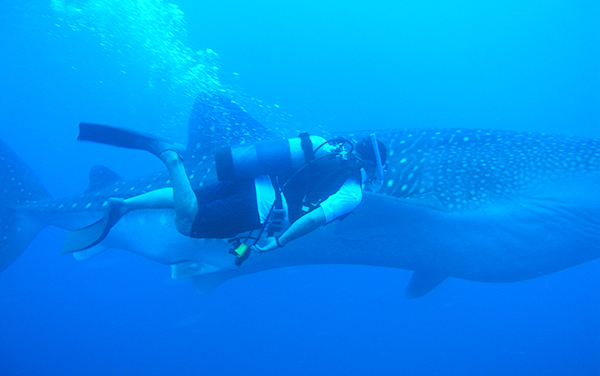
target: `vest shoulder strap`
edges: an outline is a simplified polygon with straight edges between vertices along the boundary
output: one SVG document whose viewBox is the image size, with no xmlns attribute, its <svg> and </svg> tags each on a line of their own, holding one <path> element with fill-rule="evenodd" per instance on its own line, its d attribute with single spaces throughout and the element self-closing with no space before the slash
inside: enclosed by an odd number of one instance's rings
<svg viewBox="0 0 600 376">
<path fill-rule="evenodd" d="M 301 139 L 301 147 L 304 153 L 306 163 L 307 163 L 311 162 L 314 158 L 314 154 L 312 141 L 311 141 L 309 133 L 305 132 L 304 133 L 300 133 L 298 137 Z"/>
</svg>

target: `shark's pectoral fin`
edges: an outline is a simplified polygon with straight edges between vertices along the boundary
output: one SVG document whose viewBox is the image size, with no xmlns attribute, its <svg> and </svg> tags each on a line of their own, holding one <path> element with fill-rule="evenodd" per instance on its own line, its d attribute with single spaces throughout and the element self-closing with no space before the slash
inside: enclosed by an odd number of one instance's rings
<svg viewBox="0 0 600 376">
<path fill-rule="evenodd" d="M 72 253 L 73 257 L 77 260 L 79 261 L 88 259 L 101 253 L 110 248 L 110 247 L 104 245 L 104 244 L 100 244 L 85 250 Z"/>
<path fill-rule="evenodd" d="M 200 275 L 192 277 L 189 279 L 194 285 L 198 293 L 202 295 L 206 294 L 210 292 L 223 283 L 232 278 L 236 276 L 226 272 L 214 272 Z"/>
<path fill-rule="evenodd" d="M 175 264 L 171 264 L 171 277 L 176 280 L 183 279 L 187 279 L 192 282 L 200 294 L 205 294 L 213 290 L 221 284 L 235 276 L 213 265 L 190 260 L 181 262 Z"/>
<path fill-rule="evenodd" d="M 447 274 L 435 271 L 429 270 L 415 270 L 413 275 L 405 291 L 406 298 L 412 299 L 419 298 L 425 295 L 431 291 L 445 280 L 448 276 Z"/>
</svg>

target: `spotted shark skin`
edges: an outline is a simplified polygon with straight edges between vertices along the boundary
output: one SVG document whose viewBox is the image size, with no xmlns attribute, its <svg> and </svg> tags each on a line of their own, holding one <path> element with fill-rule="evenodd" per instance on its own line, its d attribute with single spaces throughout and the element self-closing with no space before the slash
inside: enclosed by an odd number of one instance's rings
<svg viewBox="0 0 600 376">
<path fill-rule="evenodd" d="M 76 253 L 75 258 L 83 260 L 111 248 L 121 248 L 171 267 L 172 278 L 191 280 L 201 292 L 207 292 L 231 278 L 279 267 L 313 264 L 359 264 L 414 270 L 414 275 L 405 293 L 412 298 L 426 294 L 448 277 L 487 282 L 513 282 L 539 277 L 596 259 L 600 253 L 600 140 L 522 132 L 470 129 L 400 129 L 376 131 L 377 137 L 388 145 L 390 166 L 385 174 L 383 188 L 378 192 L 365 192 L 363 201 L 354 214 L 342 221 L 336 221 L 273 252 L 253 255 L 240 267 L 235 266 L 226 241 L 211 239 L 192 239 L 179 234 L 173 224 L 173 213 L 169 210 L 139 210 L 124 216 L 103 242 L 92 249 Z M 47 194 L 33 172 L 3 143 L 0 148 L 0 190 L 5 191 L 0 206 L 0 268 L 4 269 L 17 258 L 37 232 L 47 225 L 70 229 L 81 227 L 99 218 L 109 197 L 128 197 L 170 185 L 168 175 L 164 172 L 126 181 L 104 167 L 94 167 L 90 173 L 90 187 L 81 196 L 55 201 Z M 233 145 L 290 135 L 281 130 L 265 128 L 234 103 L 224 98 L 199 98 L 190 118 L 186 168 L 194 187 L 216 181 L 211 151 L 226 142 Z M 356 140 L 374 131 L 344 135 Z"/>
<path fill-rule="evenodd" d="M 520 194 L 541 185 L 554 183 L 558 180 L 575 178 L 597 172 L 600 168 L 600 141 L 580 138 L 521 132 L 458 129 L 432 130 L 415 129 L 411 130 L 379 132 L 381 139 L 389 139 L 391 172 L 388 176 L 387 187 L 380 193 L 406 199 L 431 200 L 440 210 L 449 211 L 473 209 L 497 200 Z"/>
</svg>

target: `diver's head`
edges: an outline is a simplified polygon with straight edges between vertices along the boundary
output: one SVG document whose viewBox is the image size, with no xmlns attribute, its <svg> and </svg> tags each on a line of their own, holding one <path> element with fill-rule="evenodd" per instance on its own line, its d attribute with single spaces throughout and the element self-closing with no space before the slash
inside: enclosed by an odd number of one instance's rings
<svg viewBox="0 0 600 376">
<path fill-rule="evenodd" d="M 366 176 L 363 176 L 363 181 L 372 191 L 377 192 L 382 188 L 384 175 L 387 165 L 387 149 L 383 143 L 376 139 L 376 135 L 372 134 L 369 138 L 362 139 L 355 147 L 356 155 L 357 159 L 362 163 L 363 170 Z"/>
<path fill-rule="evenodd" d="M 357 143 L 355 147 L 355 152 L 358 158 L 365 163 L 377 168 L 376 163 L 376 159 L 377 159 L 371 138 L 367 137 Z M 377 144 L 382 166 L 386 166 L 387 154 L 387 148 L 381 141 L 377 140 Z"/>
</svg>

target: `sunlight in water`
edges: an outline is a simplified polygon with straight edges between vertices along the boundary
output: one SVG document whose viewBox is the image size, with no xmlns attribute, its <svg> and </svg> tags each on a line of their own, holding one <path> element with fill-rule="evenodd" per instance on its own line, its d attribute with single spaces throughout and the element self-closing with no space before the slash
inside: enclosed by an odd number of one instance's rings
<svg viewBox="0 0 600 376">
<path fill-rule="evenodd" d="M 107 54 L 117 59 L 123 69 L 121 73 L 126 74 L 130 71 L 145 72 L 147 81 L 147 90 L 158 94 L 171 110 L 172 118 L 166 123 L 176 123 L 188 114 L 194 99 L 200 92 L 221 90 L 221 85 L 218 78 L 217 55 L 213 50 L 194 51 L 185 44 L 187 36 L 184 14 L 176 5 L 167 3 L 161 0 L 51 0 L 51 7 L 74 32 L 89 32 L 99 39 L 100 44 Z"/>
</svg>

